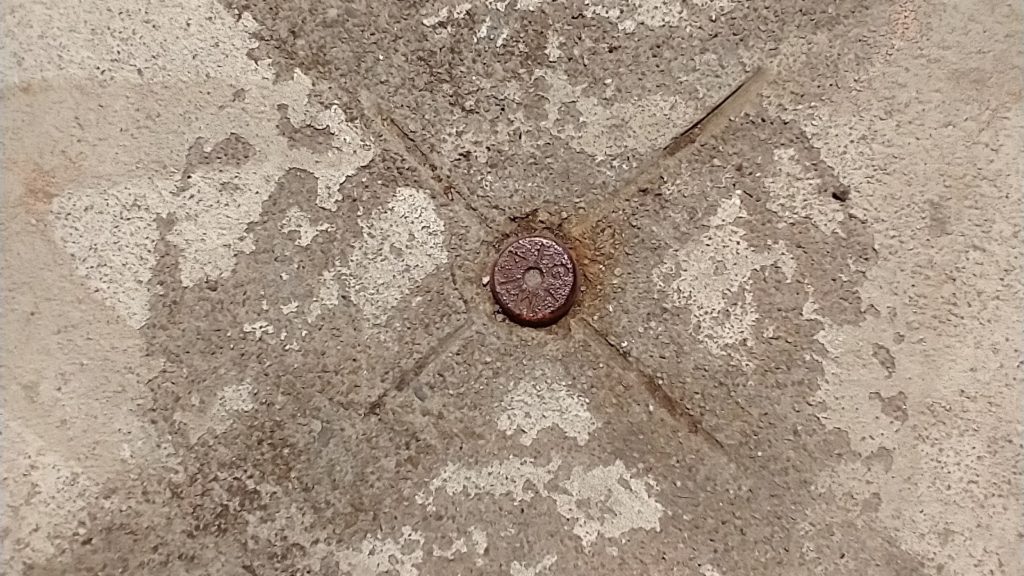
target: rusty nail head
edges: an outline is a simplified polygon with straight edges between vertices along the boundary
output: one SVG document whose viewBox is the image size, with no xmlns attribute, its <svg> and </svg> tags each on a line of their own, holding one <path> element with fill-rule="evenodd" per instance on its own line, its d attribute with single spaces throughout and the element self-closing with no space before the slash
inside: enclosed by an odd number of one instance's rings
<svg viewBox="0 0 1024 576">
<path fill-rule="evenodd" d="M 567 313 L 575 301 L 578 291 L 578 277 L 576 265 L 569 251 L 555 240 L 541 236 L 531 236 L 518 239 L 506 246 L 499 254 L 493 266 L 490 283 L 494 298 L 507 317 L 519 324 L 539 327 L 555 323 Z"/>
</svg>

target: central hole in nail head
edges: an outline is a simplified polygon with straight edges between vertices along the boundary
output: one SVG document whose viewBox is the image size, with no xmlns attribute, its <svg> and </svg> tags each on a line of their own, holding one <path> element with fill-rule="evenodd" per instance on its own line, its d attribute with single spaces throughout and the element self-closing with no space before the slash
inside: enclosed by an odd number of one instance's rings
<svg viewBox="0 0 1024 576">
<path fill-rule="evenodd" d="M 525 285 L 529 288 L 534 289 L 539 287 L 543 283 L 544 277 L 543 272 L 537 268 L 529 268 L 524 272 L 523 278 Z"/>
</svg>

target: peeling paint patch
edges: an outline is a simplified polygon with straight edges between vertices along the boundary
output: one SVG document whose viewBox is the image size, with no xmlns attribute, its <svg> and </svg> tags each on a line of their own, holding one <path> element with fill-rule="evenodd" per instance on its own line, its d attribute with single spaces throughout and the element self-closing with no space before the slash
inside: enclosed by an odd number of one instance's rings
<svg viewBox="0 0 1024 576">
<path fill-rule="evenodd" d="M 250 384 L 242 384 L 240 385 L 227 386 L 218 393 L 218 396 L 215 411 L 222 414 L 226 414 L 230 412 L 249 412 L 255 407 L 252 396 L 254 387 Z"/>
<path fill-rule="evenodd" d="M 553 564 L 557 561 L 557 556 L 553 554 L 549 554 L 543 559 L 532 567 L 527 567 L 519 562 L 513 561 L 510 568 L 510 572 L 511 576 L 538 576 L 548 572 Z"/>
<path fill-rule="evenodd" d="M 335 226 L 322 222 L 314 226 L 312 224 L 310 215 L 306 213 L 297 207 L 293 207 L 288 210 L 279 227 L 282 233 L 298 232 L 298 236 L 295 240 L 296 246 L 308 246 L 317 235 L 321 232 L 334 230 Z"/>
<path fill-rule="evenodd" d="M 606 99 L 584 94 L 587 85 L 573 85 L 565 73 L 559 70 L 545 69 L 534 72 L 534 79 L 543 78 L 547 85 L 544 91 L 546 119 L 542 124 L 554 135 L 564 139 L 576 150 L 600 158 L 619 155 L 625 152 L 644 152 L 667 145 L 679 131 L 697 118 L 701 112 L 698 102 L 701 95 L 686 96 L 654 94 L 645 98 L 638 98 L 606 105 Z M 547 52 L 549 61 L 556 60 L 563 53 L 557 48 L 559 39 L 549 35 Z M 562 121 L 562 106 L 572 105 L 579 116 L 568 122 Z M 720 86 L 712 86 L 712 90 L 727 92 L 729 87 L 723 79 Z M 614 85 L 614 80 L 608 79 L 608 90 Z M 709 62 L 707 66 L 720 67 L 717 62 Z M 737 64 L 734 69 L 738 75 L 741 71 Z"/>
<path fill-rule="evenodd" d="M 172 222 L 166 238 L 179 249 L 181 282 L 185 286 L 231 273 L 237 255 L 254 249 L 246 228 L 259 217 L 263 202 L 273 192 L 277 179 L 289 168 L 305 170 L 316 176 L 318 204 L 331 210 L 340 182 L 371 160 L 374 151 L 336 105 L 323 106 L 309 99 L 313 81 L 299 72 L 280 82 L 268 61 L 255 63 L 245 54 L 256 45 L 249 34 L 259 28 L 249 15 L 232 16 L 218 2 L 170 0 L 142 7 L 124 5 L 112 21 L 108 4 L 91 0 L 80 3 L 74 24 L 66 23 L 55 8 L 41 3 L 18 3 L 9 29 L 18 33 L 12 48 L 17 53 L 4 85 L 35 83 L 32 98 L 15 95 L 11 105 L 21 111 L 6 123 L 12 148 L 32 158 L 11 157 L 12 171 L 33 163 L 44 167 L 56 182 L 49 216 L 58 242 L 74 259 L 76 271 L 132 328 L 139 328 L 149 316 L 150 286 L 160 217 Z M 279 130 L 279 105 L 285 105 L 292 124 L 326 130 L 332 138 L 318 152 L 292 145 Z M 196 144 L 206 153 L 228 139 L 247 150 L 243 158 L 189 165 Z M 101 42 L 79 30 L 106 30 Z M 61 147 L 45 144 L 59 134 Z M 59 42 L 39 41 L 45 37 L 60 38 Z M 66 158 L 76 158 L 72 171 Z"/>
<path fill-rule="evenodd" d="M 511 457 L 507 460 L 493 463 L 481 469 L 468 469 L 456 464 L 449 464 L 430 484 L 430 496 L 419 495 L 416 500 L 422 504 L 431 504 L 437 490 L 444 490 L 450 497 L 465 491 L 471 498 L 479 494 L 485 493 L 496 497 L 500 496 L 511 495 L 514 502 L 530 499 L 537 494 L 546 494 L 545 485 L 551 480 L 561 461 L 556 459 L 544 467 L 535 465 L 532 459 Z M 533 491 L 527 490 L 527 484 L 533 484 Z"/>
<path fill-rule="evenodd" d="M 639 529 L 660 531 L 660 518 L 664 512 L 664 508 L 648 494 L 647 488 L 653 485 L 653 481 L 633 478 L 621 461 L 616 461 L 612 466 L 600 466 L 587 471 L 578 466 L 573 469 L 570 479 L 561 485 L 569 494 L 557 494 L 553 496 L 557 504 L 559 512 L 565 517 L 576 522 L 573 532 L 580 537 L 584 545 L 589 547 L 600 536 L 615 538 L 632 529 Z"/>
<path fill-rule="evenodd" d="M 769 210 L 786 218 L 790 221 L 800 218 L 807 218 L 819 229 L 827 235 L 839 230 L 839 225 L 845 217 L 844 212 L 831 198 L 821 192 L 821 180 L 811 175 L 803 164 L 797 161 L 795 150 L 790 147 L 774 151 L 776 166 L 774 175 L 765 179 L 765 185 L 769 192 L 769 198 L 766 205 Z"/>
<path fill-rule="evenodd" d="M 612 156 L 628 151 L 645 151 L 657 145 L 666 144 L 677 133 L 681 125 L 698 113 L 691 101 L 679 97 L 655 95 L 641 100 L 604 106 L 596 97 L 581 97 L 576 105 L 580 115 L 580 128 L 571 141 L 573 148 L 599 157 Z M 565 133 L 566 138 L 574 135 Z"/>
<path fill-rule="evenodd" d="M 634 478 L 620 460 L 609 466 L 599 466 L 586 470 L 580 466 L 573 467 L 569 478 L 552 491 L 548 487 L 561 463 L 557 458 L 545 467 L 534 465 L 533 460 L 511 457 L 507 460 L 494 462 L 478 470 L 451 463 L 429 485 L 429 495 L 423 492 L 417 496 L 417 502 L 431 509 L 437 491 L 441 490 L 453 497 L 465 492 L 472 498 L 479 494 L 487 494 L 493 497 L 511 496 L 513 502 L 529 501 L 536 496 L 552 499 L 562 516 L 574 523 L 573 531 L 588 548 L 599 537 L 616 538 L 633 529 L 660 530 L 660 519 L 664 512 L 663 508 L 647 491 L 658 488 L 650 478 Z M 532 485 L 532 491 L 526 488 L 527 483 Z"/>
<path fill-rule="evenodd" d="M 333 192 L 350 173 L 370 160 L 373 150 L 364 149 L 352 128 L 341 124 L 334 112 L 327 121 L 313 115 L 313 125 L 323 123 L 336 133 L 333 151 L 322 155 L 289 147 L 282 137 L 253 130 L 248 139 L 259 153 L 242 168 L 204 166 L 188 176 L 184 192 L 176 193 L 178 182 L 173 177 L 156 177 L 115 184 L 107 188 L 74 190 L 58 197 L 50 207 L 57 239 L 75 259 L 77 271 L 88 279 L 103 299 L 118 310 L 130 325 L 138 329 L 148 317 L 149 289 L 147 285 L 155 260 L 154 248 L 159 235 L 156 218 L 172 216 L 174 225 L 166 237 L 181 250 L 180 273 L 182 284 L 187 287 L 209 277 L 223 277 L 232 271 L 237 253 L 249 253 L 255 247 L 245 228 L 259 217 L 263 202 L 269 197 L 279 176 L 292 166 L 308 169 L 318 178 L 318 204 L 329 209 L 335 209 Z M 299 245 L 306 245 L 325 225 L 305 228 L 298 213 L 281 227 L 300 230 Z M 297 71 L 291 86 L 281 90 L 308 91 L 312 84 Z M 293 95 L 303 108 L 310 106 L 303 96 Z M 273 100 L 266 103 L 267 110 L 273 110 Z M 231 128 L 210 127 L 228 132 Z"/>
<path fill-rule="evenodd" d="M 78 273 L 85 277 L 104 302 L 116 310 L 132 328 L 140 328 L 149 316 L 149 283 L 156 260 L 155 247 L 160 235 L 148 197 L 144 195 L 140 198 L 135 194 L 136 185 L 124 184 L 100 190 L 84 190 L 56 198 L 51 206 L 55 235 L 59 243 L 74 257 Z"/>
<path fill-rule="evenodd" d="M 174 420 L 181 423 L 186 427 L 190 440 L 193 444 L 200 438 L 211 430 L 218 435 L 228 430 L 233 422 L 233 414 L 249 412 L 255 408 L 253 397 L 254 387 L 248 383 L 236 385 L 228 385 L 221 389 L 213 403 L 204 410 L 196 410 L 174 414 Z M 199 406 L 201 400 L 197 397 L 192 397 L 193 405 Z"/>
<path fill-rule="evenodd" d="M 509 435 L 521 430 L 520 443 L 528 446 L 536 439 L 539 432 L 550 427 L 556 426 L 582 446 L 587 442 L 590 433 L 597 427 L 597 423 L 587 409 L 587 401 L 585 397 L 572 391 L 563 384 L 539 374 L 538 378 L 517 383 L 501 403 L 503 413 L 498 416 L 498 428 Z"/>
<path fill-rule="evenodd" d="M 415 566 L 423 561 L 422 547 L 424 540 L 423 534 L 406 526 L 397 540 L 390 538 L 385 539 L 370 537 L 365 538 L 359 548 L 340 551 L 335 554 L 339 569 L 347 573 L 360 576 L 368 576 L 376 574 L 395 573 L 399 576 L 417 576 L 420 572 Z"/>
<path fill-rule="evenodd" d="M 471 526 L 470 531 L 471 539 L 473 543 L 475 553 L 479 557 L 476 561 L 476 565 L 482 565 L 484 562 L 482 558 L 488 547 L 488 540 L 486 531 L 481 529 L 476 526 Z"/>
<path fill-rule="evenodd" d="M 721 226 L 731 224 L 738 218 L 747 218 L 748 215 L 742 206 L 740 197 L 741 191 L 736 191 L 732 197 L 722 200 L 715 215 L 707 220 L 706 224 L 711 227 Z"/>
<path fill-rule="evenodd" d="M 614 2 L 586 0 L 587 7 L 585 14 L 589 17 L 602 16 L 616 23 L 619 29 L 628 34 L 634 32 L 640 24 L 652 29 L 664 27 L 690 27 L 693 21 L 683 3 L 670 0 L 628 0 L 628 2 Z M 708 4 L 711 0 L 701 0 Z"/>
<path fill-rule="evenodd" d="M 452 543 L 447 550 L 440 549 L 434 544 L 432 551 L 432 556 L 437 557 L 442 557 L 451 560 L 458 554 L 465 553 L 469 550 L 466 545 L 465 538 L 455 538 L 454 533 L 452 536 Z"/>
<path fill-rule="evenodd" d="M 673 251 L 671 259 L 660 266 L 654 273 L 655 285 L 669 293 L 669 300 L 674 306 L 690 308 L 692 321 L 691 331 L 713 353 L 723 355 L 728 348 L 751 343 L 754 325 L 759 317 L 750 287 L 750 276 L 753 271 L 773 265 L 783 271 L 790 281 L 795 268 L 795 262 L 782 243 L 772 244 L 767 252 L 756 252 L 743 238 L 744 230 L 724 222 L 742 215 L 730 199 L 727 204 L 723 204 L 711 222 L 718 224 L 696 241 L 682 249 Z"/>
<path fill-rule="evenodd" d="M 700 566 L 700 572 L 702 576 L 722 576 L 720 572 L 713 566 L 709 564 L 705 564 Z"/>
<path fill-rule="evenodd" d="M 353 301 L 371 324 L 382 324 L 391 308 L 402 298 L 407 295 L 434 269 L 448 260 L 443 238 L 444 226 L 428 193 L 416 188 L 402 187 L 397 189 L 394 197 L 385 208 L 374 211 L 368 219 L 360 221 L 364 237 L 357 243 L 344 273 L 348 278 L 349 292 Z"/>
<path fill-rule="evenodd" d="M 259 321 L 243 325 L 243 332 L 248 334 L 249 333 L 254 334 L 254 338 L 258 341 L 261 340 L 264 334 L 274 334 L 275 330 L 274 326 L 265 321 Z"/>
<path fill-rule="evenodd" d="M 472 7 L 471 3 L 466 2 L 457 5 L 453 7 L 445 6 L 435 15 L 426 18 L 422 20 L 423 26 L 431 27 L 454 20 L 458 20 L 465 17 Z"/>
<path fill-rule="evenodd" d="M 546 44 L 545 53 L 548 57 L 548 61 L 554 63 L 561 57 L 565 55 L 559 48 L 559 46 L 564 40 L 553 31 L 549 31 Z"/>
<path fill-rule="evenodd" d="M 334 308 L 339 302 L 341 288 L 336 277 L 343 271 L 337 265 L 321 273 L 316 295 L 312 302 L 308 305 L 306 319 L 308 323 L 313 323 L 325 311 Z"/>
</svg>

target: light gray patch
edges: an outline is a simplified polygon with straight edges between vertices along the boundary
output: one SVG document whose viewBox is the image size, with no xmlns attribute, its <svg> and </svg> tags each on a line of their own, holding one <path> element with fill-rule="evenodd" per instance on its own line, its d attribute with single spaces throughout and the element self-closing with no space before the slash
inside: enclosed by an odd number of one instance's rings
<svg viewBox="0 0 1024 576">
<path fill-rule="evenodd" d="M 519 442 L 528 447 L 542 430 L 552 427 L 557 427 L 581 446 L 586 443 L 591 432 L 597 427 L 597 423 L 588 410 L 586 398 L 580 394 L 571 390 L 546 371 L 538 371 L 534 377 L 529 377 L 513 385 L 500 406 L 501 413 L 497 416 L 497 424 L 499 429 L 510 435 L 521 431 Z"/>
<path fill-rule="evenodd" d="M 553 554 L 549 554 L 532 566 L 528 566 L 515 560 L 510 567 L 510 576 L 539 576 L 548 573 L 557 560 L 557 555 Z"/>
<path fill-rule="evenodd" d="M 342 274 L 348 279 L 349 294 L 370 324 L 381 324 L 398 301 L 412 292 L 425 277 L 449 259 L 443 241 L 444 225 L 427 191 L 408 187 L 400 187 L 385 209 L 376 210 L 360 222 L 364 237 L 355 247 Z"/>
<path fill-rule="evenodd" d="M 575 524 L 573 531 L 581 540 L 585 547 L 592 545 L 600 535 L 611 539 L 619 537 L 627 531 L 637 529 L 660 531 L 660 517 L 664 514 L 664 508 L 647 492 L 655 488 L 648 479 L 632 477 L 621 462 L 617 461 L 610 466 L 599 466 L 586 471 L 579 467 L 574 468 L 569 479 L 561 484 L 567 493 L 553 495 L 560 513 Z"/>
<path fill-rule="evenodd" d="M 499 461 L 477 470 L 466 468 L 457 464 L 450 464 L 435 478 L 431 482 L 429 487 L 430 493 L 418 496 L 416 501 L 431 506 L 437 491 L 442 490 L 450 496 L 455 496 L 464 491 L 471 498 L 479 494 L 489 494 L 494 497 L 503 496 L 510 496 L 514 502 L 531 499 L 536 495 L 547 495 L 546 485 L 550 481 L 561 462 L 557 459 L 544 466 L 535 465 L 531 459 L 510 458 L 505 461 Z M 532 490 L 526 486 L 532 484 Z"/>
<path fill-rule="evenodd" d="M 768 209 L 790 220 L 797 218 L 805 218 L 809 220 L 825 234 L 831 234 L 840 230 L 839 224 L 846 217 L 844 211 L 832 197 L 822 191 L 823 184 L 820 178 L 815 177 L 801 161 L 794 149 L 786 148 L 774 151 L 775 169 L 772 175 L 764 180 L 770 196 L 766 205 Z"/>
<path fill-rule="evenodd" d="M 322 232 L 332 231 L 336 228 L 331 224 L 320 222 L 315 225 L 312 222 L 311 216 L 297 207 L 292 206 L 285 215 L 281 222 L 279 227 L 282 233 L 289 234 L 296 231 L 295 245 L 302 247 L 307 246 L 313 241 L 313 239 Z"/>
<path fill-rule="evenodd" d="M 318 154 L 326 154 L 331 152 L 334 147 L 334 139 L 335 135 L 330 127 L 326 125 L 316 125 L 301 123 L 297 126 L 292 119 L 297 116 L 290 108 L 288 104 L 278 104 L 277 110 L 280 117 L 277 125 L 280 135 L 288 141 L 289 145 Z"/>
</svg>

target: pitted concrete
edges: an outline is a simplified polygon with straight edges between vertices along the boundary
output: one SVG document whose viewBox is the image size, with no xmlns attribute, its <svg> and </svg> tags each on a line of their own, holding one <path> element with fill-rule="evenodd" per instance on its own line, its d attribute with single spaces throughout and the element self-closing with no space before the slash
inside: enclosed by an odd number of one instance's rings
<svg viewBox="0 0 1024 576">
<path fill-rule="evenodd" d="M 1022 466 L 1020 383 L 1021 80 L 1020 11 L 1017 5 L 905 1 L 894 4 L 635 0 L 366 2 L 247 0 L 122 3 L 84 0 L 74 12 L 54 2 L 9 2 L 4 11 L 3 382 L 3 564 L 10 574 L 513 574 L 893 574 L 1020 574 Z M 543 331 L 518 327 L 497 314 L 486 284 L 490 261 L 509 238 L 541 230 L 569 245 L 581 266 L 584 292 L 568 318 Z M 739 86 L 743 87 L 696 130 L 685 131 Z"/>
</svg>

